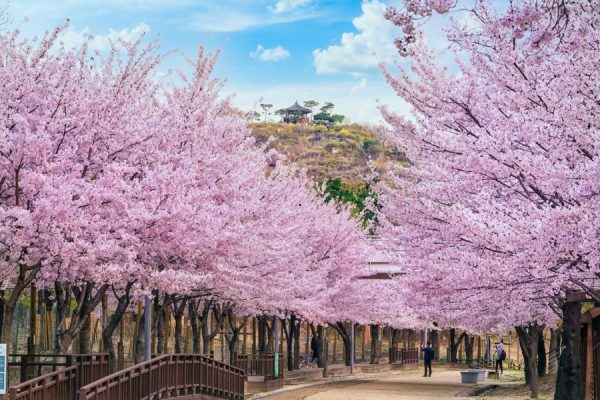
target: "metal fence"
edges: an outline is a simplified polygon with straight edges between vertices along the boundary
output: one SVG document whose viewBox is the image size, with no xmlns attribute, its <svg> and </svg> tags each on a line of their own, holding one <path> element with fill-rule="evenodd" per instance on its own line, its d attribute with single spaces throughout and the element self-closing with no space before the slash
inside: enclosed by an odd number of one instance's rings
<svg viewBox="0 0 600 400">
<path fill-rule="evenodd" d="M 244 374 L 243 370 L 215 360 L 203 355 L 193 354 L 173 354 L 160 356 L 151 360 L 128 368 L 103 378 L 83 387 L 79 391 L 78 400 L 136 400 L 200 394 L 219 398 L 236 400 L 244 398 Z"/>
</svg>

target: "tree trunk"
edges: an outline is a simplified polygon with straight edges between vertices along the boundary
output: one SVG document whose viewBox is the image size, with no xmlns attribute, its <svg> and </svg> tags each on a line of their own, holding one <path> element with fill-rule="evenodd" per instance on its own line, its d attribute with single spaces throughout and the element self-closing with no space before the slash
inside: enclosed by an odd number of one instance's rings
<svg viewBox="0 0 600 400">
<path fill-rule="evenodd" d="M 175 354 L 182 354 L 183 344 L 182 338 L 183 326 L 183 316 L 184 316 L 187 303 L 187 299 L 183 299 L 173 302 L 173 311 L 175 322 Z"/>
<path fill-rule="evenodd" d="M 556 372 L 558 362 L 559 350 L 559 346 L 558 342 L 559 332 L 557 329 L 550 329 L 550 345 L 548 357 L 548 373 L 552 374 Z"/>
<path fill-rule="evenodd" d="M 372 338 L 371 343 L 371 355 L 370 364 L 379 364 L 380 359 L 381 355 L 379 350 L 380 348 L 379 343 L 381 339 L 379 329 L 379 325 L 375 324 L 370 324 L 371 338 Z"/>
<path fill-rule="evenodd" d="M 543 332 L 543 327 L 533 322 L 532 324 L 515 327 L 519 338 L 519 343 L 524 356 L 525 364 L 525 370 L 526 380 L 530 387 L 531 398 L 538 398 L 538 385 L 537 362 L 537 355 L 539 338 L 540 332 Z"/>
<path fill-rule="evenodd" d="M 166 350 L 166 314 L 169 312 L 168 303 L 170 300 L 170 296 L 166 294 L 161 297 L 157 292 L 154 299 L 154 308 L 156 324 L 156 354 L 165 354 Z"/>
<path fill-rule="evenodd" d="M 360 362 L 363 362 L 363 364 L 366 360 L 365 356 L 366 344 L 366 325 L 362 325 L 360 329 L 361 335 L 361 355 Z"/>
<path fill-rule="evenodd" d="M 29 266 L 19 265 L 18 268 L 19 272 L 16 280 L 8 298 L 4 298 L 4 294 L 0 299 L 2 303 L 0 306 L 3 310 L 5 316 L 0 321 L 1 343 L 6 343 L 9 350 L 12 342 L 13 336 L 11 331 L 16 307 L 23 292 L 34 280 L 41 266 Z"/>
<path fill-rule="evenodd" d="M 450 339 L 449 337 L 450 345 L 450 362 L 453 363 L 457 363 L 458 361 L 458 350 L 461 343 L 467 336 L 467 332 L 462 332 L 460 336 L 459 336 L 457 341 L 456 339 L 456 329 L 452 328 L 450 330 Z"/>
<path fill-rule="evenodd" d="M 91 354 L 91 321 L 89 316 L 91 311 L 89 308 L 89 300 L 85 300 L 85 304 L 82 308 L 83 321 L 81 324 L 79 335 L 79 354 Z"/>
<path fill-rule="evenodd" d="M 257 350 L 259 354 L 265 354 L 268 352 L 267 345 L 267 339 L 266 341 L 267 333 L 267 327 L 268 323 L 266 315 L 261 315 L 263 316 L 258 317 L 258 348 Z"/>
<path fill-rule="evenodd" d="M 337 331 L 334 331 L 333 343 L 332 350 L 332 363 L 335 363 L 337 360 L 337 339 L 338 335 Z"/>
<path fill-rule="evenodd" d="M 200 319 L 202 330 L 202 350 L 204 354 L 210 354 L 210 342 L 214 336 L 212 335 L 210 323 L 212 301 L 205 301 L 202 311 L 200 315 Z"/>
<path fill-rule="evenodd" d="M 543 329 L 539 335 L 538 342 L 538 354 L 537 369 L 538 377 L 542 377 L 546 375 L 547 365 L 547 361 L 545 343 L 545 339 L 543 333 Z"/>
<path fill-rule="evenodd" d="M 227 306 L 226 308 L 227 320 L 229 327 L 229 332 L 226 332 L 225 326 L 223 329 L 223 333 L 227 341 L 228 348 L 229 352 L 229 361 L 230 365 L 235 365 L 237 356 L 237 349 L 239 341 L 239 335 L 241 330 L 245 327 L 246 323 L 246 319 L 243 319 L 240 324 L 241 325 L 236 325 L 236 323 L 231 307 Z"/>
<path fill-rule="evenodd" d="M 330 324 L 342 338 L 344 350 L 344 362 L 346 366 L 350 366 L 351 346 L 351 342 L 349 333 L 344 323 L 342 322 L 338 322 L 334 324 Z"/>
<path fill-rule="evenodd" d="M 302 323 L 300 319 L 297 319 L 295 324 L 296 326 L 294 330 L 294 358 L 293 369 L 297 371 L 300 367 L 300 336 Z"/>
<path fill-rule="evenodd" d="M 43 304 L 45 311 L 44 313 L 45 315 L 43 326 L 43 340 L 40 340 L 40 351 L 47 351 L 52 349 L 52 310 L 54 307 L 55 300 L 50 289 L 44 289 L 44 299 Z"/>
<path fill-rule="evenodd" d="M 439 331 L 435 330 L 431 330 L 431 340 L 432 346 L 434 350 L 434 359 L 435 361 L 439 361 L 440 346 L 439 335 Z"/>
<path fill-rule="evenodd" d="M 241 354 L 247 354 L 247 345 L 248 325 L 248 321 L 247 317 L 244 317 L 244 325 L 242 335 L 242 339 L 243 337 L 242 343 Z"/>
<path fill-rule="evenodd" d="M 109 364 L 111 372 L 117 371 L 117 359 L 112 339 L 114 332 L 119 325 L 130 303 L 130 298 L 129 294 L 133 283 L 127 283 L 124 294 L 117 298 L 117 306 L 113 314 L 109 318 L 105 326 L 102 331 L 102 338 L 105 350 L 109 356 Z"/>
<path fill-rule="evenodd" d="M 257 354 L 257 318 L 253 316 L 252 321 L 252 348 L 251 350 L 253 355 Z"/>
<path fill-rule="evenodd" d="M 59 282 L 55 282 L 55 287 L 57 298 L 57 318 L 61 318 L 57 321 L 59 327 L 55 345 L 55 352 L 66 351 L 73 341 L 74 337 L 79 337 L 79 353 L 86 354 L 91 352 L 90 321 L 90 315 L 103 298 L 109 286 L 105 284 L 99 287 L 95 294 L 93 291 L 96 283 L 90 282 L 85 283 L 80 286 L 72 286 L 68 283 Z M 77 307 L 73 314 L 68 327 L 65 326 L 65 321 L 70 303 L 70 293 L 72 293 L 77 303 Z"/>
<path fill-rule="evenodd" d="M 215 304 L 211 301 L 205 301 L 201 313 L 199 313 L 199 317 L 202 329 L 202 334 L 203 354 L 209 354 L 211 350 L 211 344 L 213 340 L 222 328 L 225 314 L 228 310 L 222 308 L 220 304 Z M 214 329 L 211 331 L 211 323 L 210 319 L 211 315 L 214 319 Z"/>
<path fill-rule="evenodd" d="M 136 364 L 144 361 L 144 328 L 145 320 L 146 316 L 144 311 L 142 311 L 138 320 L 139 322 L 136 327 L 135 348 L 134 361 Z M 138 306 L 138 311 L 144 309 L 140 306 Z"/>
<path fill-rule="evenodd" d="M 578 400 L 583 398 L 582 356 L 580 323 L 581 313 L 581 303 L 566 303 L 562 306 L 563 316 L 562 345 L 562 351 L 559 360 L 558 372 L 556 384 L 555 396 L 555 400 Z"/>
<path fill-rule="evenodd" d="M 391 331 L 390 335 L 389 356 L 389 362 L 390 364 L 394 362 L 395 362 L 395 358 L 397 353 L 399 338 L 400 330 L 395 328 L 390 328 Z"/>
<path fill-rule="evenodd" d="M 457 361 L 457 356 L 456 335 L 456 330 L 453 328 L 451 328 L 449 334 L 450 354 L 450 360 L 448 360 L 452 363 L 456 363 Z"/>
<path fill-rule="evenodd" d="M 292 371 L 294 368 L 294 357 L 293 353 L 294 343 L 294 328 L 295 317 L 292 315 L 288 324 L 287 319 L 281 319 L 281 330 L 285 336 L 285 346 L 287 353 L 287 367 L 288 371 Z"/>
<path fill-rule="evenodd" d="M 63 350 L 63 344 L 60 335 L 60 331 L 62 331 L 64 322 L 66 317 L 69 310 L 69 305 L 71 297 L 71 292 L 69 287 L 65 287 L 59 282 L 55 282 L 55 291 L 57 307 L 56 310 L 56 319 L 57 332 L 54 338 L 54 350 L 55 354 L 60 354 Z"/>
<path fill-rule="evenodd" d="M 322 325 L 318 325 L 316 329 L 315 329 L 314 325 L 310 325 L 313 337 L 316 337 L 318 342 L 318 348 L 319 356 L 317 361 L 317 365 L 319 368 L 323 368 L 325 364 L 325 359 L 329 355 L 324 353 L 325 347 L 324 345 L 325 341 L 325 333 Z"/>
<path fill-rule="evenodd" d="M 473 360 L 475 336 L 465 336 L 464 344 L 465 348 L 466 363 L 469 365 L 473 364 Z"/>
<path fill-rule="evenodd" d="M 233 331 L 232 331 L 231 335 L 227 341 L 228 342 L 228 346 L 230 359 L 229 361 L 230 365 L 235 365 L 236 360 L 237 356 L 237 347 L 239 340 L 239 330 L 235 330 Z"/>
<path fill-rule="evenodd" d="M 200 353 L 200 329 L 198 323 L 198 306 L 196 301 L 190 301 L 188 308 L 188 315 L 192 332 L 192 349 L 193 353 Z"/>
</svg>

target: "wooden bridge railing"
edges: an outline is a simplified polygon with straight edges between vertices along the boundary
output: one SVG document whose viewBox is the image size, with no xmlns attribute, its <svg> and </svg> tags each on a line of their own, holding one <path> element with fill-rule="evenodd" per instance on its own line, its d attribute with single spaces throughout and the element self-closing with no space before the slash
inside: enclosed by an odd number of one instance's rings
<svg viewBox="0 0 600 400">
<path fill-rule="evenodd" d="M 109 370 L 109 363 L 108 354 L 100 353 L 92 354 L 36 354 L 32 355 L 26 354 L 10 354 L 8 359 L 12 359 L 8 363 L 9 368 L 19 368 L 20 382 L 24 382 L 38 377 L 61 368 L 77 365 L 81 366 L 81 375 L 83 379 L 82 383 L 86 384 L 92 381 L 108 374 Z"/>
<path fill-rule="evenodd" d="M 235 366 L 245 371 L 246 376 L 264 376 L 264 380 L 273 380 L 283 378 L 284 370 L 284 358 L 279 355 L 279 360 L 278 377 L 275 377 L 275 358 L 274 354 L 240 354 L 236 356 Z"/>
<path fill-rule="evenodd" d="M 149 361 L 135 365 L 86 385 L 79 390 L 79 400 L 133 400 L 150 399 L 199 394 L 225 399 L 242 400 L 244 396 L 244 374 L 243 370 L 215 360 L 203 355 L 193 354 L 172 354 L 159 356 Z"/>
<path fill-rule="evenodd" d="M 394 349 L 390 349 L 390 363 L 407 364 L 417 364 L 419 357 L 419 349 L 415 348 L 398 348 Z"/>
<path fill-rule="evenodd" d="M 76 354 L 70 355 L 44 356 L 40 355 L 15 355 L 22 358 L 19 362 L 9 363 L 9 365 L 19 365 L 21 369 L 21 376 L 25 376 L 30 368 L 37 368 L 39 376 L 9 387 L 9 400 L 77 400 L 77 390 L 82 386 L 108 375 L 109 371 L 109 362 L 107 354 Z M 54 370 L 44 374 L 40 373 L 44 367 Z"/>
</svg>

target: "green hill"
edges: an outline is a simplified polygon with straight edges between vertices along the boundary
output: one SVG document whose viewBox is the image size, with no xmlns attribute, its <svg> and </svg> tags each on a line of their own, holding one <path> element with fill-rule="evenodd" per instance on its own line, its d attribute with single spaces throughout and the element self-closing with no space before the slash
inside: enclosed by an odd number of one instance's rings
<svg viewBox="0 0 600 400">
<path fill-rule="evenodd" d="M 325 181 L 329 178 L 341 178 L 344 184 L 351 187 L 362 183 L 362 176 L 370 174 L 369 160 L 377 172 L 385 175 L 390 163 L 406 163 L 406 158 L 391 147 L 387 146 L 365 127 L 356 124 L 348 125 L 337 125 L 329 127 L 318 125 L 298 125 L 279 123 L 253 123 L 251 127 L 254 135 L 259 143 L 265 143 L 270 137 L 274 139 L 270 146 L 285 154 L 291 162 L 295 162 L 305 168 L 310 176 L 321 182 Z"/>
</svg>

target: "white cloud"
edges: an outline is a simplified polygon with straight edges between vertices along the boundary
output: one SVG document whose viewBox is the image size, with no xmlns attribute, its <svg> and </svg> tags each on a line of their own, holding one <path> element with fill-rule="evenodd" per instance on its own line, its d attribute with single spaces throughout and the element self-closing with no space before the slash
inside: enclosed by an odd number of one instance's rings
<svg viewBox="0 0 600 400">
<path fill-rule="evenodd" d="M 313 60 L 317 73 L 328 73 L 355 72 L 376 67 L 381 63 L 391 62 L 397 54 L 397 50 L 394 44 L 394 39 L 398 36 L 398 32 L 392 23 L 383 17 L 387 6 L 378 0 L 364 0 L 362 4 L 362 14 L 358 17 L 353 19 L 353 24 L 359 32 L 349 32 L 343 33 L 339 44 L 329 46 L 325 49 L 317 49 L 313 51 Z"/>
<path fill-rule="evenodd" d="M 78 47 L 86 41 L 88 37 L 92 36 L 93 38 L 90 43 L 90 49 L 102 51 L 109 49 L 111 42 L 115 43 L 120 39 L 127 41 L 132 41 L 137 39 L 142 35 L 150 31 L 150 27 L 145 23 L 143 22 L 130 29 L 126 27 L 118 31 L 111 29 L 105 35 L 93 35 L 89 26 L 80 31 L 75 31 L 71 25 L 61 34 L 60 39 L 64 44 L 68 48 Z"/>
<path fill-rule="evenodd" d="M 271 11 L 275 13 L 282 13 L 292 11 L 298 8 L 309 4 L 312 0 L 279 0 L 274 7 L 271 8 Z"/>
<path fill-rule="evenodd" d="M 363 91 L 367 88 L 367 83 L 368 83 L 366 78 L 362 78 L 357 84 L 353 86 L 350 92 L 350 94 L 355 94 L 356 92 Z"/>
<path fill-rule="evenodd" d="M 258 44 L 256 50 L 252 52 L 250 52 L 250 56 L 261 61 L 265 61 L 276 62 L 290 57 L 290 52 L 281 46 L 277 46 L 273 48 L 265 48 L 260 44 Z"/>
</svg>

